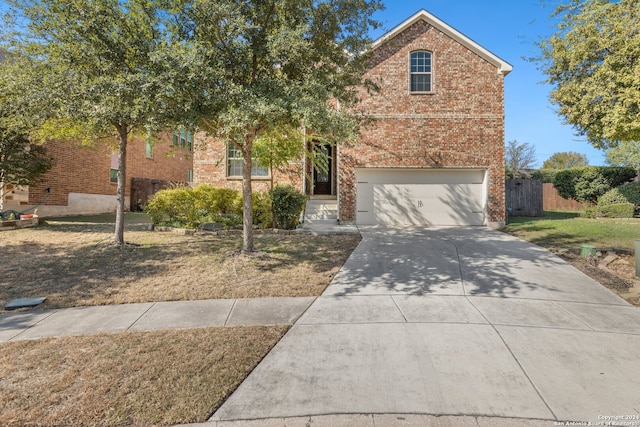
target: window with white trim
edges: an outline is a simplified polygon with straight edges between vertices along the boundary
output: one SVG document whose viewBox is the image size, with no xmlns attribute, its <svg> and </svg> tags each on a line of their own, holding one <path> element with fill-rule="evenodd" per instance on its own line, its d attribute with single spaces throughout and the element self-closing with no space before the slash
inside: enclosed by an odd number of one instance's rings
<svg viewBox="0 0 640 427">
<path fill-rule="evenodd" d="M 242 177 L 243 159 L 242 151 L 231 143 L 227 143 L 227 177 Z M 269 177 L 269 169 L 267 165 L 264 165 L 255 158 L 252 158 L 252 177 Z"/>
<path fill-rule="evenodd" d="M 173 145 L 176 146 L 187 149 L 188 151 L 192 151 L 193 147 L 193 133 L 184 129 L 181 129 L 173 132 Z"/>
<path fill-rule="evenodd" d="M 428 93 L 432 92 L 432 56 L 431 52 L 425 51 L 415 51 L 410 54 L 410 93 Z"/>
<path fill-rule="evenodd" d="M 154 156 L 154 144 L 151 138 L 147 138 L 145 148 L 145 154 L 147 158 L 153 158 Z"/>
<path fill-rule="evenodd" d="M 117 183 L 118 172 L 119 168 L 119 157 L 117 152 L 115 152 L 111 154 L 110 161 L 110 183 Z"/>
</svg>

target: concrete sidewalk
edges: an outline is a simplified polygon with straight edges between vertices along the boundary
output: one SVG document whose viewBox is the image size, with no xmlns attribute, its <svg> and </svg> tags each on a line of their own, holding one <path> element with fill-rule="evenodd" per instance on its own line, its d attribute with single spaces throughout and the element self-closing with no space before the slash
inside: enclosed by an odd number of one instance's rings
<svg viewBox="0 0 640 427">
<path fill-rule="evenodd" d="M 370 229 L 362 230 L 362 242 L 322 296 L 315 301 L 277 345 L 212 417 L 210 425 L 305 425 L 302 421 L 317 420 L 319 425 L 552 425 L 560 421 L 603 422 L 611 417 L 640 426 L 640 380 L 640 311 L 548 251 L 510 236 L 483 228 L 436 229 Z"/>
<path fill-rule="evenodd" d="M 162 302 L 85 307 L 53 310 L 30 311 L 0 314 L 0 342 L 97 333 L 133 331 L 145 331 L 162 329 L 254 325 L 289 325 L 294 323 L 316 298 L 314 297 L 300 297 L 298 298 L 265 298 Z"/>
</svg>

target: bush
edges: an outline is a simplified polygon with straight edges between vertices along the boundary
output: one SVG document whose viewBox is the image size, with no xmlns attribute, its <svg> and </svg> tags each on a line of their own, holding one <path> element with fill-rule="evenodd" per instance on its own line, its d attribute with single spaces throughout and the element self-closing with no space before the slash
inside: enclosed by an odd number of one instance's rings
<svg viewBox="0 0 640 427">
<path fill-rule="evenodd" d="M 583 211 L 580 212 L 580 217 L 593 219 L 596 218 L 596 212 L 597 208 L 596 205 L 588 204 L 586 206 L 585 204 Z"/>
<path fill-rule="evenodd" d="M 224 188 L 216 188 L 208 184 L 201 184 L 193 188 L 193 195 L 196 205 L 196 209 L 204 211 L 204 216 L 214 216 L 224 214 L 232 214 L 241 215 L 242 202 L 240 193 L 236 190 Z"/>
<path fill-rule="evenodd" d="M 253 224 L 263 229 L 272 227 L 273 223 L 273 214 L 271 198 L 269 193 L 252 192 L 253 201 L 252 199 L 253 211 Z"/>
<path fill-rule="evenodd" d="M 629 181 L 635 177 L 636 173 L 634 169 L 630 167 L 605 167 L 588 166 L 584 167 L 572 168 L 556 172 L 553 184 L 562 198 L 573 199 L 585 203 L 596 203 L 597 199 L 611 189 L 619 186 Z"/>
<path fill-rule="evenodd" d="M 237 191 L 223 188 L 215 188 L 207 184 L 202 184 L 194 188 L 182 187 L 162 190 L 153 195 L 145 207 L 145 212 L 155 225 L 168 225 L 189 228 L 196 228 L 200 224 L 206 222 L 219 222 L 226 228 L 241 223 L 241 212 L 239 212 L 240 196 Z"/>
<path fill-rule="evenodd" d="M 625 203 L 629 202 L 625 196 L 620 192 L 619 187 L 609 191 L 603 195 L 598 199 L 598 206 L 603 206 L 615 204 Z"/>
<path fill-rule="evenodd" d="M 193 229 L 204 223 L 210 222 L 220 224 L 225 229 L 236 227 L 242 224 L 242 197 L 239 191 L 225 188 L 215 188 L 208 184 L 201 184 L 194 188 L 184 187 L 162 190 L 156 193 L 146 205 L 145 211 L 155 225 L 163 225 L 181 227 Z M 271 227 L 273 219 L 270 195 L 266 193 L 253 192 L 253 215 L 254 225 L 264 228 Z"/>
<path fill-rule="evenodd" d="M 290 229 L 294 229 L 297 225 L 299 221 L 299 217 L 303 210 L 306 202 L 306 196 L 290 185 L 278 185 L 270 191 L 272 206 L 278 228 Z"/>
<path fill-rule="evenodd" d="M 162 190 L 155 193 L 145 206 L 145 212 L 150 218 L 153 224 L 166 224 L 179 225 L 188 228 L 195 228 L 198 223 L 198 219 L 200 215 L 195 208 L 195 202 L 192 189 L 188 187 L 179 187 L 175 188 Z"/>
<path fill-rule="evenodd" d="M 540 169 L 534 173 L 533 178 L 541 181 L 544 183 L 553 183 L 556 175 L 559 171 L 560 170 L 552 169 Z"/>
<path fill-rule="evenodd" d="M 633 183 L 628 183 L 621 186 L 616 189 L 625 197 L 626 201 L 633 204 L 637 206 L 640 205 L 640 182 L 631 182 Z"/>
<path fill-rule="evenodd" d="M 615 218 L 633 218 L 635 212 L 635 208 L 634 204 L 630 203 L 616 203 L 614 204 L 602 205 L 601 207 L 599 204 L 596 210 L 596 214 L 598 217 Z"/>
<path fill-rule="evenodd" d="M 603 195 L 598 200 L 598 216 L 608 216 L 610 215 L 600 214 L 600 209 L 605 209 L 605 212 L 608 212 L 606 206 L 625 204 L 623 205 L 630 204 L 636 208 L 640 203 L 640 183 L 634 182 L 625 184 L 609 191 Z M 615 208 L 619 210 L 623 208 Z M 621 216 L 627 218 L 629 216 Z M 613 216 L 616 217 L 621 217 L 619 216 Z"/>
</svg>

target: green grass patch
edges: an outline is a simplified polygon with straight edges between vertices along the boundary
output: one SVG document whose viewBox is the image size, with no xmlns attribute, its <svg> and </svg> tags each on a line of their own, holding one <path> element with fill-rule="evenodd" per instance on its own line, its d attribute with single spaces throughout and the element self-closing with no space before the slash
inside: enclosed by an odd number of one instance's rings
<svg viewBox="0 0 640 427">
<path fill-rule="evenodd" d="M 578 248 L 583 244 L 592 244 L 599 248 L 615 248 L 633 250 L 635 239 L 640 239 L 640 220 L 630 219 L 599 219 L 581 218 L 577 212 L 556 212 L 546 211 L 543 217 L 513 217 L 509 219 L 509 224 L 505 227 L 504 231 L 522 239 L 548 248 L 552 247 L 561 248 Z"/>
</svg>

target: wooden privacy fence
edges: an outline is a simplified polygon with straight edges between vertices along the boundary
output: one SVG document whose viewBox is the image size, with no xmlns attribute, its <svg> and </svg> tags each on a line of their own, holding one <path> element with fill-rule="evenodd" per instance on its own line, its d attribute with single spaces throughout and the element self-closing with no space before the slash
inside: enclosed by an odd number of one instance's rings
<svg viewBox="0 0 640 427">
<path fill-rule="evenodd" d="M 133 211 L 142 211 L 151 196 L 160 190 L 169 188 L 178 183 L 165 180 L 141 178 L 132 178 L 131 185 L 130 210 Z"/>
<path fill-rule="evenodd" d="M 543 209 L 546 211 L 582 211 L 584 208 L 582 204 L 574 200 L 562 198 L 558 193 L 552 183 L 543 183 Z"/>
<path fill-rule="evenodd" d="M 530 216 L 534 217 L 543 216 L 543 190 L 542 182 L 538 180 L 524 179 L 514 179 L 505 181 L 505 190 L 507 215 L 512 217 L 519 216 Z"/>
</svg>

